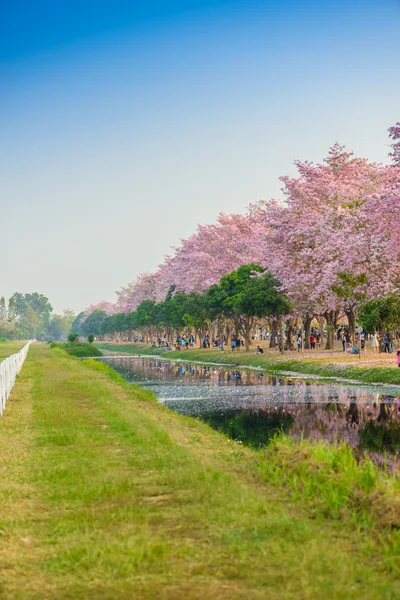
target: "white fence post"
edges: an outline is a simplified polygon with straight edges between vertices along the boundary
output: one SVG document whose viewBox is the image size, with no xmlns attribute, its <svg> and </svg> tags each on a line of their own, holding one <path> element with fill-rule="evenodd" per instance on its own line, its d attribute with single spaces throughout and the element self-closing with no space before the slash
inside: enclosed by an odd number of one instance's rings
<svg viewBox="0 0 400 600">
<path fill-rule="evenodd" d="M 0 363 L 0 416 L 4 412 L 6 403 L 9 397 L 17 375 L 20 371 L 27 355 L 31 342 L 29 341 L 19 352 L 10 356 Z"/>
</svg>

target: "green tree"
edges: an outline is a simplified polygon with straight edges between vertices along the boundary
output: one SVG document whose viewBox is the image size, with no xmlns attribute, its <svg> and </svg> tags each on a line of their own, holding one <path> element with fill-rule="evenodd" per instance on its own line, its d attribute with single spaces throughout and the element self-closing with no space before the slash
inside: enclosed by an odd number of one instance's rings
<svg viewBox="0 0 400 600">
<path fill-rule="evenodd" d="M 46 330 L 47 334 L 50 338 L 55 340 L 59 340 L 66 337 L 70 329 L 70 324 L 68 320 L 64 317 L 60 315 L 53 315 L 49 324 Z"/>
<path fill-rule="evenodd" d="M 368 332 L 400 329 L 400 293 L 397 292 L 371 300 L 361 305 L 358 311 L 358 319 L 363 328 Z"/>
<path fill-rule="evenodd" d="M 0 337 L 11 338 L 14 332 L 15 319 L 11 319 L 10 308 L 7 309 L 6 302 L 4 296 L 0 300 Z"/>
<path fill-rule="evenodd" d="M 103 323 L 107 317 L 107 313 L 100 309 L 96 309 L 91 313 L 81 325 L 81 329 L 84 335 L 86 336 L 92 333 L 97 336 L 102 334 L 102 327 Z"/>
<path fill-rule="evenodd" d="M 28 306 L 39 316 L 45 328 L 49 323 L 53 309 L 47 298 L 43 295 L 36 292 L 27 294 L 15 293 L 12 297 L 15 303 L 16 316 L 22 317 L 25 313 Z"/>
<path fill-rule="evenodd" d="M 150 336 L 152 330 L 156 325 L 156 302 L 153 300 L 143 300 L 138 306 L 136 310 L 136 320 L 137 328 L 143 331 L 147 330 Z"/>
<path fill-rule="evenodd" d="M 269 274 L 265 273 L 265 269 L 259 265 L 253 264 L 243 265 L 236 270 L 222 277 L 219 284 L 210 287 L 207 293 L 207 303 L 211 318 L 226 317 L 234 323 L 236 334 L 244 337 L 247 351 L 249 349 L 251 332 L 253 327 L 255 318 L 272 317 L 279 319 L 290 311 L 290 304 L 284 295 L 278 291 L 280 283 Z"/>
<path fill-rule="evenodd" d="M 13 297 L 9 299 L 8 313 L 8 317 L 9 321 L 14 322 L 16 321 L 17 315 L 15 299 Z"/>
<path fill-rule="evenodd" d="M 355 329 L 357 317 L 357 310 L 359 305 L 366 297 L 368 281 L 365 273 L 356 275 L 346 272 L 339 272 L 337 275 L 339 279 L 339 283 L 331 286 L 332 291 L 343 301 L 343 308 L 347 317 L 349 326 L 349 332 L 353 344 L 355 339 Z"/>
<path fill-rule="evenodd" d="M 18 328 L 22 337 L 36 339 L 38 333 L 42 331 L 43 322 L 38 313 L 31 307 L 27 306 L 23 315 L 19 318 L 18 323 Z"/>
<path fill-rule="evenodd" d="M 82 310 L 75 318 L 71 324 L 70 329 L 71 332 L 76 332 L 79 336 L 84 336 L 85 334 L 82 329 L 82 324 L 84 320 L 84 313 Z"/>
<path fill-rule="evenodd" d="M 74 322 L 76 318 L 75 312 L 71 309 L 64 309 L 62 316 L 62 317 L 68 321 L 70 328 Z"/>
<path fill-rule="evenodd" d="M 94 336 L 93 334 L 89 334 L 88 338 L 88 342 L 91 344 L 92 344 L 94 340 Z"/>
<path fill-rule="evenodd" d="M 204 294 L 200 295 L 195 292 L 192 292 L 187 295 L 183 314 L 182 318 L 186 326 L 194 329 L 196 334 L 200 336 L 205 329 L 210 326 L 210 320 L 207 308 L 207 296 Z"/>
</svg>

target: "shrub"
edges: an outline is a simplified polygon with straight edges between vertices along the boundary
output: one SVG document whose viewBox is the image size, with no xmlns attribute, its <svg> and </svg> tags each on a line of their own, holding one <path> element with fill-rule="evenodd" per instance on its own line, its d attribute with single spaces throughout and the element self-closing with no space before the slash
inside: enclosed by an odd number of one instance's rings
<svg viewBox="0 0 400 600">
<path fill-rule="evenodd" d="M 75 343 L 78 338 L 78 334 L 76 333 L 71 332 L 68 336 L 68 341 L 71 343 Z"/>
<path fill-rule="evenodd" d="M 92 344 L 94 340 L 94 336 L 93 334 L 89 334 L 88 337 L 88 341 L 91 345 Z"/>
</svg>

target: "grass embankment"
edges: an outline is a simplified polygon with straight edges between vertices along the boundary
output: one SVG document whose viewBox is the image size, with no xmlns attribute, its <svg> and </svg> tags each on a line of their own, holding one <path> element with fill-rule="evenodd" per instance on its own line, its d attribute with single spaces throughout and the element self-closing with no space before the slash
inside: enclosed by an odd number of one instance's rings
<svg viewBox="0 0 400 600">
<path fill-rule="evenodd" d="M 323 377 L 334 377 L 352 379 L 365 383 L 373 383 L 400 384 L 400 369 L 396 367 L 396 357 L 394 353 L 387 356 L 383 364 L 374 365 L 380 355 L 362 355 L 361 365 L 358 364 L 359 360 L 358 356 L 349 355 L 339 352 L 332 354 L 328 352 L 314 355 L 310 352 L 304 355 L 287 351 L 283 356 L 276 351 L 268 351 L 261 355 L 256 354 L 254 349 L 249 352 L 232 352 L 229 348 L 222 352 L 218 349 L 213 349 L 195 349 L 167 352 L 162 355 L 174 359 L 183 359 L 224 364 L 228 366 L 235 366 L 260 367 L 265 370 L 278 372 L 283 371 L 290 371 L 301 374 L 308 374 Z M 96 346 L 105 350 L 122 353 L 137 354 L 157 354 L 156 349 L 142 344 L 121 344 L 97 343 Z M 390 361 L 390 366 L 385 366 Z M 146 349 L 152 351 L 147 353 Z"/>
<path fill-rule="evenodd" d="M 9 356 L 17 352 L 22 349 L 22 347 L 28 342 L 17 340 L 19 341 L 14 341 L 0 342 L 0 362 L 2 361 Z"/>
<path fill-rule="evenodd" d="M 53 342 L 50 344 L 51 348 L 58 348 L 64 351 L 68 354 L 75 357 L 82 358 L 99 357 L 103 355 L 101 351 L 95 346 L 89 343 L 81 342 L 72 342 L 74 343 L 66 342 L 65 343 L 61 342 L 57 343 Z"/>
<path fill-rule="evenodd" d="M 172 356 L 172 353 L 175 354 L 175 351 L 167 351 L 165 348 L 153 347 L 151 345 L 139 343 L 127 344 L 117 344 L 106 342 L 95 342 L 96 347 L 106 351 L 116 353 L 120 352 L 123 353 L 127 353 L 135 355 L 158 356 L 163 355 Z"/>
<path fill-rule="evenodd" d="M 394 481 L 384 478 L 370 464 L 358 466 L 346 448 L 340 449 L 278 441 L 265 454 L 236 445 L 199 421 L 175 414 L 156 402 L 151 394 L 125 383 L 116 372 L 94 361 L 78 362 L 57 349 L 33 345 L 0 423 L 0 598 L 5 599 L 171 599 L 271 599 L 292 600 L 328 598 L 343 599 L 396 599 L 400 597 L 399 564 L 399 524 Z"/>
</svg>

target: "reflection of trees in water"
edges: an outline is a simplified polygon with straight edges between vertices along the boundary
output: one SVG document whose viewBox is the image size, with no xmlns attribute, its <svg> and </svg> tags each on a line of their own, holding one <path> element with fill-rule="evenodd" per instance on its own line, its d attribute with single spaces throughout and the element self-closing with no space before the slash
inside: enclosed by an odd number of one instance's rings
<svg viewBox="0 0 400 600">
<path fill-rule="evenodd" d="M 373 405 L 377 416 L 370 412 L 368 414 L 368 418 L 359 430 L 360 444 L 360 449 L 372 452 L 396 454 L 400 449 L 400 425 L 398 403 L 400 399 L 396 399 L 397 403 L 387 403 L 388 397 L 383 396 L 379 396 L 378 400 L 386 400 L 386 402 L 381 402 L 377 405 Z"/>
<path fill-rule="evenodd" d="M 243 404 L 240 410 L 232 410 L 224 415 L 216 414 L 211 417 L 211 424 L 234 438 L 255 446 L 264 445 L 272 433 L 282 429 L 294 437 L 310 437 L 331 442 L 345 440 L 354 448 L 362 452 L 366 450 L 372 453 L 393 453 L 400 450 L 400 421 L 398 411 L 398 399 L 377 394 L 375 399 L 361 389 L 337 387 L 329 385 L 319 385 L 315 382 L 270 376 L 258 372 L 234 369 L 227 369 L 217 366 L 161 361 L 157 359 L 142 358 L 137 360 L 119 359 L 114 364 L 128 379 L 140 382 L 175 381 L 186 380 L 189 385 L 200 385 L 204 382 L 218 386 L 224 385 L 237 386 L 273 386 L 276 396 L 285 404 L 267 405 L 266 409 L 258 407 L 257 412 L 249 410 L 245 392 L 243 396 Z M 265 402 L 269 403 L 269 396 L 266 387 Z M 277 394 L 277 389 L 282 388 L 282 395 Z"/>
<path fill-rule="evenodd" d="M 214 428 L 226 434 L 232 439 L 241 441 L 245 444 L 257 448 L 265 446 L 273 435 L 280 431 L 288 432 L 293 423 L 293 416 L 288 414 L 283 408 L 272 412 L 258 410 L 257 412 L 249 411 L 230 411 L 223 414 L 215 414 L 204 420 Z"/>
<path fill-rule="evenodd" d="M 346 418 L 350 426 L 355 427 L 359 425 L 360 419 L 360 415 L 355 396 L 351 396 L 353 397 L 350 397 L 350 404 L 348 409 L 346 413 Z"/>
</svg>

